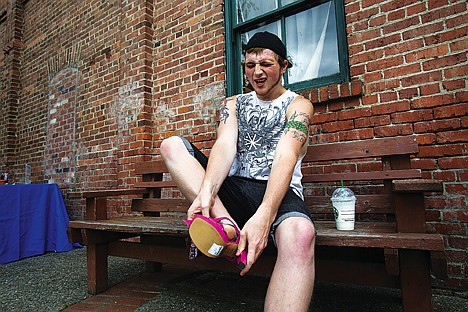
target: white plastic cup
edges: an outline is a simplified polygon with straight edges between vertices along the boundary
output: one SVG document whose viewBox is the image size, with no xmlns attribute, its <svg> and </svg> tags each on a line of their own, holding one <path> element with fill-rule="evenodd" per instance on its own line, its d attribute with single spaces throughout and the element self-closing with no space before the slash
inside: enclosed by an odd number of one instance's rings
<svg viewBox="0 0 468 312">
<path fill-rule="evenodd" d="M 348 188 L 343 188 L 343 187 L 335 190 L 331 198 L 333 207 L 337 230 L 354 230 L 355 220 L 355 208 L 356 198 L 353 192 Z"/>
</svg>

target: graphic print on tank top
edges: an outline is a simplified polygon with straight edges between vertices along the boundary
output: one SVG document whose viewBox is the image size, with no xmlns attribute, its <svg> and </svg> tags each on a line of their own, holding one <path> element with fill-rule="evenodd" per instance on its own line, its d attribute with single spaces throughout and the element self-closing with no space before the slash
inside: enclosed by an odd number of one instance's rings
<svg viewBox="0 0 468 312">
<path fill-rule="evenodd" d="M 236 158 L 231 169 L 230 175 L 245 177 L 255 179 L 264 180 L 268 179 L 271 169 L 275 153 L 276 147 L 284 130 L 286 119 L 286 111 L 288 106 L 296 96 L 289 94 L 284 94 L 279 98 L 273 101 L 261 101 L 252 93 L 237 96 L 236 107 L 238 122 L 238 141 Z"/>
</svg>

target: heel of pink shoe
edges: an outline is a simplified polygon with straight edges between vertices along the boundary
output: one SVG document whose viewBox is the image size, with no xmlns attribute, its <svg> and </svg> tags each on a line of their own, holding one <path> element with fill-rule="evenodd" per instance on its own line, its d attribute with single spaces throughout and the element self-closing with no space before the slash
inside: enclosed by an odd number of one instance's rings
<svg viewBox="0 0 468 312">
<path fill-rule="evenodd" d="M 245 250 L 243 251 L 242 251 L 241 255 L 236 258 L 236 260 L 237 266 L 239 270 L 243 270 L 245 268 L 247 261 L 247 251 Z"/>
</svg>

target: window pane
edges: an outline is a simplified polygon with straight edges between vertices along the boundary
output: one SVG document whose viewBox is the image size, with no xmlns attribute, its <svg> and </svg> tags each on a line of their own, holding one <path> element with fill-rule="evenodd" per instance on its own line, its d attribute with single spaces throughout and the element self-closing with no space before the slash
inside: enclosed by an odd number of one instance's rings
<svg viewBox="0 0 468 312">
<path fill-rule="evenodd" d="M 237 0 L 237 8 L 238 22 L 243 22 L 274 10 L 277 9 L 277 0 L 260 0 L 262 1 L 254 0 Z"/>
<path fill-rule="evenodd" d="M 286 44 L 288 53 L 292 60 L 294 65 L 288 72 L 288 82 L 293 83 L 331 75 L 339 72 L 339 64 L 336 25 L 334 5 L 331 1 L 318 6 L 286 18 Z"/>
<path fill-rule="evenodd" d="M 282 5 L 284 6 L 288 4 L 290 4 L 298 0 L 282 0 Z"/>
<path fill-rule="evenodd" d="M 276 35 L 280 38 L 281 38 L 281 26 L 280 21 L 278 21 L 262 26 L 250 31 L 242 33 L 241 35 L 242 41 L 242 47 L 245 47 L 248 42 L 253 35 L 258 32 L 262 32 L 267 31 Z"/>
</svg>

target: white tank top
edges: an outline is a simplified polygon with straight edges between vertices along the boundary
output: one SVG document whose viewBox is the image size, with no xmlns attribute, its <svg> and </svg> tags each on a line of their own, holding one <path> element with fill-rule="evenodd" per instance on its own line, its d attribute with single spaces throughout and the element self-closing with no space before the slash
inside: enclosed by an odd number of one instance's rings
<svg viewBox="0 0 468 312">
<path fill-rule="evenodd" d="M 298 95 L 289 89 L 278 98 L 272 101 L 264 101 L 259 99 L 254 91 L 246 94 L 238 95 L 236 99 L 236 109 L 238 121 L 238 134 L 237 151 L 236 156 L 230 170 L 229 176 L 236 176 L 259 180 L 268 180 L 275 155 L 277 145 L 285 128 L 286 122 L 286 111 L 288 106 Z M 305 155 L 301 155 L 296 163 L 290 185 L 298 196 L 303 197 L 303 188 L 301 182 L 302 177 L 301 168 L 301 161 Z"/>
</svg>

